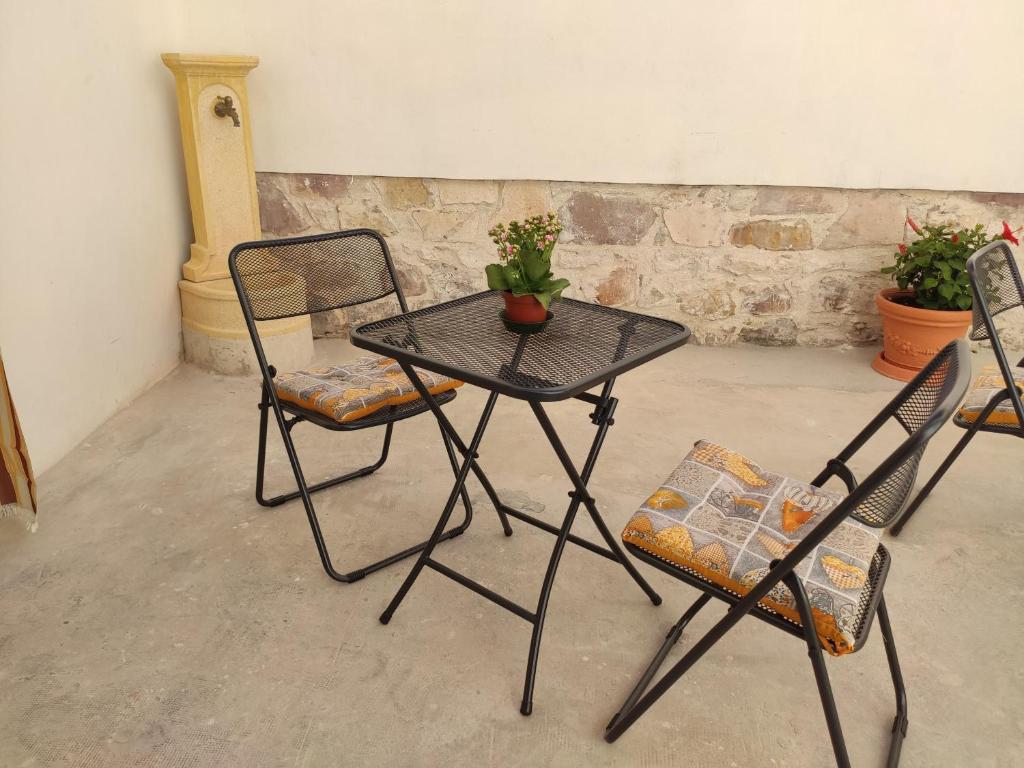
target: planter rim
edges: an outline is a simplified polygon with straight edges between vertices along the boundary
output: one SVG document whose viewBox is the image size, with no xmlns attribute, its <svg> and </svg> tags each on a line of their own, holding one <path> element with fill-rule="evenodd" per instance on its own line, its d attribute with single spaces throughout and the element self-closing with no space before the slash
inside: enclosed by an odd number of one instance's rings
<svg viewBox="0 0 1024 768">
<path fill-rule="evenodd" d="M 900 304 L 892 301 L 892 297 L 899 296 L 909 296 L 913 292 L 894 288 L 880 290 L 876 297 L 876 304 L 881 314 L 899 318 L 907 323 L 935 326 L 957 326 L 966 323 L 970 325 L 973 315 L 973 310 L 935 310 L 916 307 Z"/>
</svg>

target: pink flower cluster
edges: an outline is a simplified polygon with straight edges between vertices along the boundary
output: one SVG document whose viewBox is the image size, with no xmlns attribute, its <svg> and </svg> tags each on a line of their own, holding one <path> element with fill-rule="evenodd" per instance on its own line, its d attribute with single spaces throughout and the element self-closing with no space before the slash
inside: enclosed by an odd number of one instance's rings
<svg viewBox="0 0 1024 768">
<path fill-rule="evenodd" d="M 518 258 L 522 253 L 534 250 L 549 254 L 562 230 L 562 225 L 555 212 L 528 217 L 521 222 L 515 220 L 507 225 L 499 224 L 487 232 L 497 247 L 498 253 L 503 262 Z"/>
</svg>

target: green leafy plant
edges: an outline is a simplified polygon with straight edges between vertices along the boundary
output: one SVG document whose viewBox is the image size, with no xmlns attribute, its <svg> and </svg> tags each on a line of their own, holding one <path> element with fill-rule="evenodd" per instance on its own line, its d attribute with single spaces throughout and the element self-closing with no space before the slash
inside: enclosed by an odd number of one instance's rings
<svg viewBox="0 0 1024 768">
<path fill-rule="evenodd" d="M 909 296 L 893 299 L 900 303 L 925 309 L 951 311 L 971 309 L 973 300 L 966 264 L 969 257 L 983 246 L 995 240 L 1004 239 L 1019 245 L 1014 231 L 1004 220 L 1002 233 L 990 238 L 981 223 L 970 229 L 965 228 L 955 229 L 949 224 L 919 226 L 909 215 L 906 222 L 919 237 L 914 243 L 898 245 L 894 265 L 881 268 L 883 273 L 891 275 L 900 289 L 912 291 Z"/>
<path fill-rule="evenodd" d="M 487 265 L 485 269 L 489 288 L 493 290 L 508 291 L 518 296 L 533 295 L 546 310 L 552 301 L 560 298 L 561 292 L 570 285 L 569 280 L 562 278 L 554 279 L 551 271 L 551 257 L 562 226 L 555 212 L 549 212 L 545 215 L 538 215 L 519 221 L 496 225 L 488 233 L 497 247 L 500 262 Z"/>
</svg>

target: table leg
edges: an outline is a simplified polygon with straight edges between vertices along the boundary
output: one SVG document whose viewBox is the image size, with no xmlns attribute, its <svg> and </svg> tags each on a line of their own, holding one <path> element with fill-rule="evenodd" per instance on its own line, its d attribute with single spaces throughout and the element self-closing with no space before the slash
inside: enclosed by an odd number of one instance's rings
<svg viewBox="0 0 1024 768">
<path fill-rule="evenodd" d="M 471 470 L 478 477 L 495 506 L 507 535 L 512 534 L 505 512 L 508 508 L 502 503 L 477 462 L 479 448 L 498 396 L 495 391 L 490 394 L 469 445 L 464 444 L 451 423 L 410 366 L 400 362 L 403 369 L 434 414 L 443 433 L 449 437 L 463 458 L 457 477 L 439 521 L 408 575 L 380 618 L 382 624 L 388 623 L 425 566 L 429 566 L 525 619 L 533 625 L 521 710 L 524 715 L 530 715 L 541 639 L 546 612 L 559 562 L 567 542 L 571 541 L 620 563 L 641 587 L 656 606 L 662 600 L 638 572 L 606 525 L 586 487 L 594 469 L 617 403 L 611 392 L 614 380 L 605 383 L 601 396 L 584 398 L 596 406 L 590 419 L 598 428 L 581 471 L 577 470 L 541 404 L 536 402 L 529 403 L 539 423 L 573 485 L 571 501 L 561 526 L 557 529 L 520 512 L 515 513 L 522 519 L 557 535 L 534 613 L 431 559 L 431 553 L 441 538 Z M 572 535 L 571 529 L 582 502 L 608 546 L 606 550 Z"/>
<path fill-rule="evenodd" d="M 661 603 L 660 597 L 637 570 L 608 529 L 586 487 L 595 466 L 608 428 L 613 422 L 611 415 L 617 402 L 610 394 L 613 381 L 609 381 L 604 388 L 593 418 L 598 428 L 581 473 L 577 471 L 541 404 L 537 402 L 530 403 L 536 417 L 574 486 L 572 498 L 549 561 L 533 622 L 534 626 L 528 659 L 521 710 L 523 716 L 532 713 L 532 700 L 542 632 L 551 590 L 560 559 L 581 502 L 585 505 L 589 513 L 615 557 L 649 597 L 655 606 Z"/>
<path fill-rule="evenodd" d="M 472 470 L 484 489 L 496 510 L 505 535 L 510 537 L 513 532 L 508 519 L 507 511 L 509 507 L 502 502 L 494 488 L 476 460 L 476 451 L 474 451 Z M 465 457 L 469 454 L 469 450 L 445 414 L 436 403 L 427 390 L 423 387 L 421 394 L 431 407 L 438 422 L 442 435 L 447 436 L 460 454 Z M 418 380 L 414 383 L 419 384 Z"/>
<path fill-rule="evenodd" d="M 445 507 L 435 528 L 408 575 L 380 618 L 380 623 L 387 624 L 422 570 L 440 539 L 462 491 L 469 473 L 475 462 L 475 458 L 498 396 L 497 392 L 491 392 L 470 443 L 463 455 L 463 461 Z M 410 366 L 403 363 L 402 368 L 417 387 L 436 415 L 440 413 L 440 408 Z M 443 421 L 441 429 L 445 429 Z"/>
<path fill-rule="evenodd" d="M 570 531 L 578 511 L 579 501 L 574 499 L 567 512 L 557 536 L 555 545 L 550 557 L 533 620 L 533 626 L 520 713 L 526 716 L 532 714 L 533 694 L 542 632 L 551 590 L 559 563 Z"/>
</svg>

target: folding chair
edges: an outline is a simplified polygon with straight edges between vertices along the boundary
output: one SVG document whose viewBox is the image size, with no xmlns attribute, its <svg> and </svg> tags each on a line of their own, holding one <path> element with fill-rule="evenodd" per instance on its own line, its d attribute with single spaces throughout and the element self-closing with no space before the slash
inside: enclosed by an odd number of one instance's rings
<svg viewBox="0 0 1024 768">
<path fill-rule="evenodd" d="M 1010 365 L 993 320 L 995 315 L 1024 305 L 1024 284 L 1009 244 L 1001 239 L 980 249 L 968 260 L 967 269 L 974 297 L 971 339 L 977 341 L 990 340 L 997 366 L 987 366 L 973 383 L 968 398 L 952 420 L 956 425 L 967 430 L 891 531 L 892 535 L 897 535 L 979 430 L 1024 438 L 1024 406 L 1021 401 L 1024 390 L 1024 357 L 1014 367 Z"/>
<path fill-rule="evenodd" d="M 908 722 L 906 696 L 883 594 L 891 555 L 879 542 L 880 530 L 897 519 L 911 491 L 925 445 L 954 412 L 970 381 L 970 358 L 967 340 L 952 341 L 808 484 L 766 471 L 742 455 L 701 441 L 628 523 L 622 538 L 633 555 L 703 592 L 676 624 L 606 730 L 606 741 L 615 741 L 745 615 L 753 616 L 805 640 L 838 766 L 850 765 L 822 652 L 840 655 L 860 650 L 877 613 L 897 701 L 888 764 L 897 765 Z M 728 604 L 729 611 L 646 693 L 650 683 L 688 623 L 714 596 Z M 897 449 L 859 484 L 847 463 L 891 417 L 909 434 Z M 833 476 L 847 485 L 847 496 L 820 488 Z"/>
<path fill-rule="evenodd" d="M 301 497 L 324 570 L 334 580 L 350 583 L 422 550 L 426 541 L 346 574 L 334 569 L 310 494 L 374 473 L 388 458 L 394 423 L 430 410 L 397 365 L 385 358 L 363 359 L 350 365 L 281 374 L 268 363 L 256 322 L 305 315 L 368 303 L 394 295 L 402 313 L 409 311 L 386 243 L 379 233 L 364 228 L 321 235 L 241 243 L 233 248 L 227 260 L 262 375 L 262 387 L 255 497 L 260 505 L 273 507 Z M 381 454 L 374 463 L 313 485 L 307 485 L 291 433 L 296 424 L 305 422 L 336 431 L 346 432 L 381 426 L 385 427 Z M 269 498 L 263 494 L 269 410 L 275 416 L 298 489 Z M 424 372 L 434 387 L 439 404 L 454 400 L 456 382 Z M 472 508 L 465 490 L 461 496 L 466 515 L 462 523 L 444 533 L 444 540 L 462 534 L 472 521 Z M 453 472 L 459 470 L 449 437 L 442 430 L 442 438 Z"/>
</svg>

